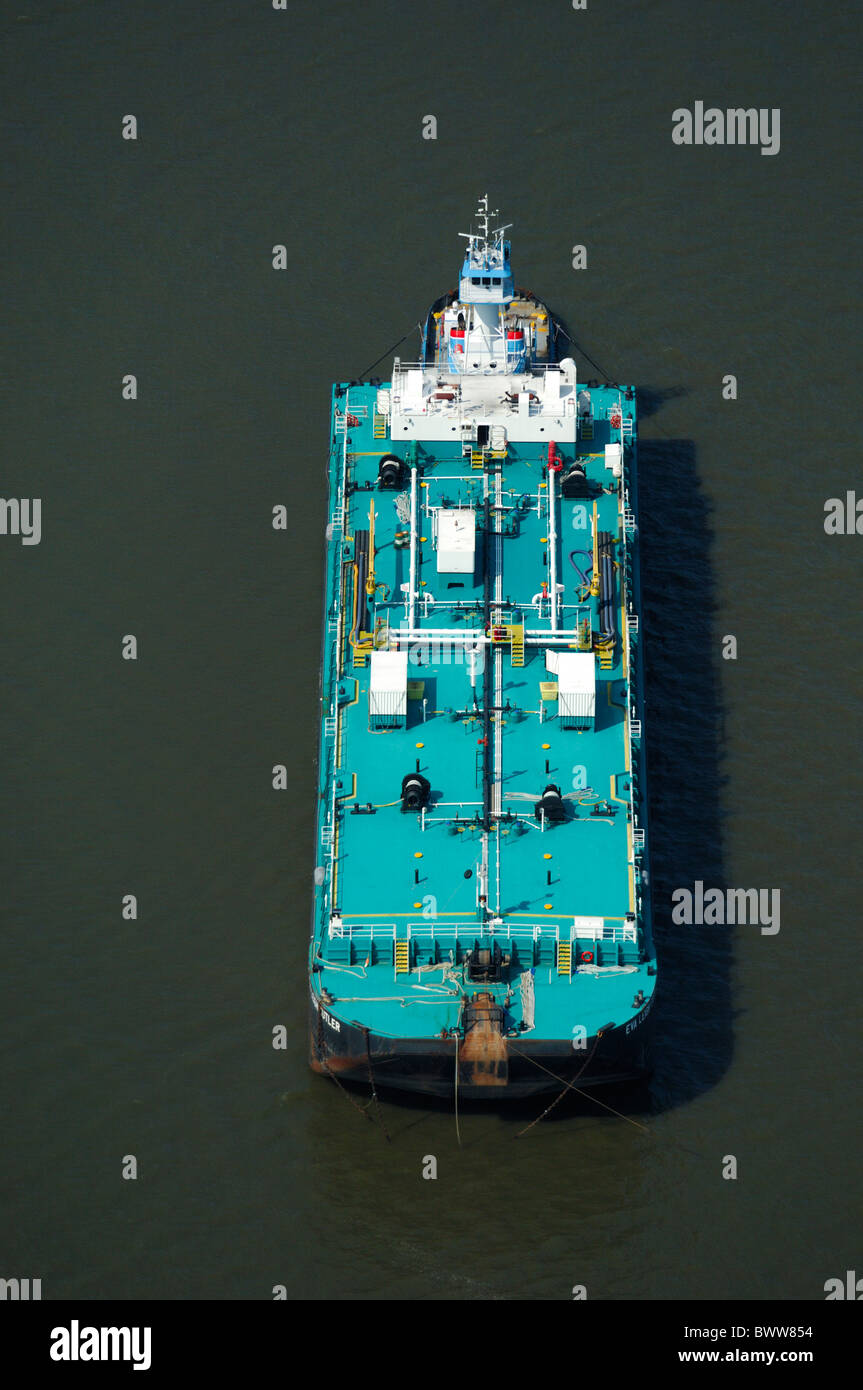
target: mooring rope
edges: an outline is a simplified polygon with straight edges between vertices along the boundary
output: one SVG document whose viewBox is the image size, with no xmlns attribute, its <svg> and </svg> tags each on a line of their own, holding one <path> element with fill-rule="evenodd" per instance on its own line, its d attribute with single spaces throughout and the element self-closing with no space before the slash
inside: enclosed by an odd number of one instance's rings
<svg viewBox="0 0 863 1390">
<path fill-rule="evenodd" d="M 454 1090 L 454 1105 L 455 1121 L 458 1145 L 461 1146 L 458 1111 L 458 1080 L 459 1058 L 459 1035 L 456 1028 L 455 1037 L 455 1067 Z"/>
<path fill-rule="evenodd" d="M 557 326 L 558 332 L 564 336 L 570 343 L 599 373 L 606 380 L 607 384 L 612 385 L 618 384 L 615 379 L 610 376 L 566 331 L 558 321 Z"/>
<path fill-rule="evenodd" d="M 316 1051 L 318 1059 L 325 1073 L 330 1077 L 352 1105 L 356 1109 L 369 1121 L 373 1123 L 372 1117 L 365 1108 L 360 1105 L 339 1080 L 335 1073 L 330 1070 L 323 1048 L 322 1035 L 322 1017 L 319 1009 L 317 1017 L 317 1032 Z"/>
<path fill-rule="evenodd" d="M 360 374 L 359 381 L 363 381 L 374 368 L 385 358 L 403 343 L 412 333 L 416 329 L 419 331 L 422 338 L 422 325 L 418 324 L 414 324 L 409 329 L 399 340 L 386 350 L 368 367 Z"/>
<path fill-rule="evenodd" d="M 363 1028 L 366 1041 L 366 1051 L 369 1075 L 374 1106 L 377 1117 L 385 1138 L 388 1143 L 392 1142 L 391 1137 L 387 1129 L 382 1116 L 378 1099 L 374 1077 L 371 1054 L 370 1041 L 370 1036 L 368 1028 Z"/>
<path fill-rule="evenodd" d="M 516 1138 L 521 1137 L 531 1129 L 553 1109 L 561 1100 L 567 1089 L 578 1090 L 573 1083 L 564 1081 L 563 1089 L 546 1109 L 521 1131 L 517 1132 Z M 601 1038 L 602 1034 L 601 1029 L 597 1034 L 587 1058 L 575 1077 L 575 1082 L 579 1079 L 591 1061 Z M 532 1062 L 541 1069 L 558 1080 L 562 1079 L 545 1067 L 534 1058 L 520 1052 L 509 1043 L 509 1049 L 519 1055 Z"/>
</svg>

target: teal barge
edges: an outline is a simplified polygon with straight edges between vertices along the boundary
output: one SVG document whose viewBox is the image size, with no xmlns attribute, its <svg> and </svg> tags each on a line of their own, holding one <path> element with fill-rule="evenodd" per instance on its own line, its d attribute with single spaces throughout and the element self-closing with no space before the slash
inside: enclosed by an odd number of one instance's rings
<svg viewBox="0 0 863 1390">
<path fill-rule="evenodd" d="M 509 243 L 483 198 L 467 244 L 458 286 L 429 310 L 418 362 L 394 361 L 390 380 L 336 384 L 332 393 L 315 887 L 310 960 L 310 1064 L 318 1072 L 384 1087 L 491 1100 L 642 1078 L 649 1070 L 656 963 L 651 925 L 639 574 L 636 407 L 634 388 L 580 383 L 574 359 L 557 351 L 564 334 L 545 304 L 513 285 Z"/>
</svg>

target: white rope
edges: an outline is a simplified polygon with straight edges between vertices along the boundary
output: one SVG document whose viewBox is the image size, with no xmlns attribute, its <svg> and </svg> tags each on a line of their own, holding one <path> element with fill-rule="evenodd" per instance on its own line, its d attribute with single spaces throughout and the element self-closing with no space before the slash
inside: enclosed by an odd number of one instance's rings
<svg viewBox="0 0 863 1390">
<path fill-rule="evenodd" d="M 591 965 L 578 965 L 573 973 L 581 975 L 582 974 L 597 976 L 600 974 L 604 975 L 626 973 L 634 973 L 640 968 L 636 965 L 602 966 L 590 964 Z"/>
<path fill-rule="evenodd" d="M 328 960 L 316 953 L 315 960 L 322 965 L 328 970 L 338 970 L 349 974 L 357 978 L 366 979 L 367 975 L 365 968 L 363 967 L 354 968 Z"/>
<path fill-rule="evenodd" d="M 522 973 L 520 980 L 520 990 L 523 1020 L 526 1026 L 524 1031 L 534 1030 L 535 1024 L 535 1002 L 534 979 L 530 969 Z"/>
</svg>

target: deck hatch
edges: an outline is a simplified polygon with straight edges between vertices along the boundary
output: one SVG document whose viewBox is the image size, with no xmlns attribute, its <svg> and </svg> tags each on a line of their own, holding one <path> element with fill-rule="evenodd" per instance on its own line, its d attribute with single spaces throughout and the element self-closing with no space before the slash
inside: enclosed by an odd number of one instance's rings
<svg viewBox="0 0 863 1390">
<path fill-rule="evenodd" d="M 371 664 L 369 690 L 369 725 L 370 729 L 401 728 L 406 727 L 408 691 L 407 668 L 408 652 L 381 652 L 371 652 Z"/>
<path fill-rule="evenodd" d="M 441 509 L 437 515 L 437 572 L 448 574 L 474 574 L 476 551 L 476 526 L 473 508 L 453 509 Z"/>
<path fill-rule="evenodd" d="M 558 719 L 562 728 L 585 729 L 591 728 L 595 722 L 596 690 L 595 659 L 592 653 L 556 652 L 549 650 L 545 653 L 547 669 L 557 675 L 558 697 Z"/>
</svg>

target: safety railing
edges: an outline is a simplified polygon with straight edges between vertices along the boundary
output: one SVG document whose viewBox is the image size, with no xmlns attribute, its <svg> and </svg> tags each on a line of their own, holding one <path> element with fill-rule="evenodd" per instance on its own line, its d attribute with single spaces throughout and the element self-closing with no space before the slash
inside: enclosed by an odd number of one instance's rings
<svg viewBox="0 0 863 1390">
<path fill-rule="evenodd" d="M 605 918 L 595 923 L 580 922 L 558 925 L 546 922 L 516 926 L 503 922 L 498 924 L 474 922 L 443 923 L 435 919 L 418 919 L 401 924 L 386 921 L 359 924 L 343 922 L 340 917 L 331 919 L 328 930 L 329 937 L 362 943 L 371 940 L 395 939 L 397 935 L 410 938 L 415 935 L 438 940 L 472 941 L 479 937 L 518 941 L 587 939 L 617 943 L 638 941 L 636 920 L 613 921 Z"/>
</svg>

